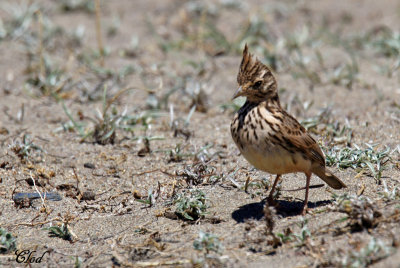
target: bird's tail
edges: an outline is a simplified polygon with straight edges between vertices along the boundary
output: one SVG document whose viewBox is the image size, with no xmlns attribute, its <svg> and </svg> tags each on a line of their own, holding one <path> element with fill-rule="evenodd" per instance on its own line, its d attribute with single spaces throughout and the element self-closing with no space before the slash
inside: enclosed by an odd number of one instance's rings
<svg viewBox="0 0 400 268">
<path fill-rule="evenodd" d="M 327 169 L 323 167 L 319 167 L 312 171 L 312 172 L 322 179 L 324 181 L 331 187 L 335 189 L 337 189 L 346 188 L 347 186 L 338 178 Z"/>
</svg>

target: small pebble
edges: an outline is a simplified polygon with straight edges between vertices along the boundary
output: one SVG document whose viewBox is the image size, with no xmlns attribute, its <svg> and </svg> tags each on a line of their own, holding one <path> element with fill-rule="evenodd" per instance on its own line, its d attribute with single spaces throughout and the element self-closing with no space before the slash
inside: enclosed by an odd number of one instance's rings
<svg viewBox="0 0 400 268">
<path fill-rule="evenodd" d="M 84 163 L 84 165 L 82 165 L 86 168 L 93 169 L 95 169 L 95 165 L 91 163 Z"/>
</svg>

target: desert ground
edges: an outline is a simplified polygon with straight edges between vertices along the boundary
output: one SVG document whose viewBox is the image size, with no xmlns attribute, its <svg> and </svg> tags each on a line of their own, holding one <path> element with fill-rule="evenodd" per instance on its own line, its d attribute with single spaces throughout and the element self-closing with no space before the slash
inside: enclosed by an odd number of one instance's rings
<svg viewBox="0 0 400 268">
<path fill-rule="evenodd" d="M 42 0 L 1 0 L 0 8 L 0 267 L 7 267 L 330 267 L 400 267 L 400 2 L 395 0 L 309 1 L 166 0 L 162 1 Z M 281 103 L 315 138 L 324 152 L 328 168 L 346 183 L 347 189 L 332 190 L 316 176 L 312 176 L 308 212 L 304 217 L 300 214 L 304 197 L 305 174 L 284 174 L 276 195 L 278 206 L 272 208 L 265 202 L 275 176 L 255 169 L 241 156 L 230 135 L 230 122 L 244 100 L 230 100 L 238 86 L 236 78 L 245 43 L 253 54 L 273 69 L 277 79 Z"/>
</svg>

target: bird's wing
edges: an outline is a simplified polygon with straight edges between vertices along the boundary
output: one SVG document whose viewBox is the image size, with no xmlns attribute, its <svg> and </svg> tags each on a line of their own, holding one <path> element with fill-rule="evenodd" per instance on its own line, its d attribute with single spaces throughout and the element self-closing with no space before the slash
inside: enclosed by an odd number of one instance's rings
<svg viewBox="0 0 400 268">
<path fill-rule="evenodd" d="M 283 134 L 283 139 L 289 147 L 293 147 L 299 151 L 309 159 L 319 164 L 320 165 L 325 166 L 325 160 L 324 155 L 317 143 L 300 123 L 294 118 L 285 112 L 283 118 L 284 121 L 282 130 Z"/>
</svg>

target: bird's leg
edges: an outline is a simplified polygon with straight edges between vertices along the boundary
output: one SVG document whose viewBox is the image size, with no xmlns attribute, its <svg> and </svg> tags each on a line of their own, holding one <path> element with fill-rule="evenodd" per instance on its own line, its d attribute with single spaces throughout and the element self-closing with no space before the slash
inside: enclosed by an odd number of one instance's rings
<svg viewBox="0 0 400 268">
<path fill-rule="evenodd" d="M 304 204 L 302 212 L 302 215 L 306 215 L 308 207 L 308 196 L 310 181 L 311 177 L 311 173 L 305 173 L 306 177 L 307 177 L 306 180 L 306 190 L 305 195 Z"/>
<path fill-rule="evenodd" d="M 279 180 L 281 175 L 279 173 L 276 177 L 272 187 L 270 191 L 270 193 L 267 199 L 267 200 L 270 205 L 274 205 L 276 204 L 274 200 L 273 199 L 273 194 L 277 184 Z"/>
</svg>

